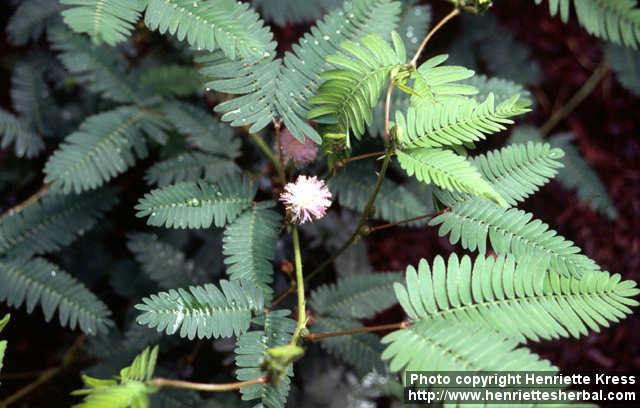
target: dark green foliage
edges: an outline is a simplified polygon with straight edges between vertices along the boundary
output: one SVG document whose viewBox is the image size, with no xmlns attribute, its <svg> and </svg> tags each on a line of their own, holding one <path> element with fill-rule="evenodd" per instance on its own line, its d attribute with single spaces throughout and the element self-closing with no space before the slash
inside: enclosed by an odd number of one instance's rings
<svg viewBox="0 0 640 408">
<path fill-rule="evenodd" d="M 360 163 L 352 163 L 340 170 L 329 181 L 328 185 L 334 197 L 338 199 L 341 206 L 360 211 L 364 209 L 366 201 L 374 186 L 376 177 L 370 166 Z M 427 206 L 419 201 L 415 195 L 404 187 L 385 178 L 377 198 L 374 217 L 392 222 L 404 220 L 424 215 L 428 212 Z"/>
<path fill-rule="evenodd" d="M 295 327 L 295 321 L 287 317 L 290 312 L 283 310 L 277 310 L 266 314 L 260 318 L 259 323 L 263 329 L 257 330 L 246 332 L 238 338 L 235 350 L 235 360 L 237 368 L 236 373 L 236 378 L 241 381 L 255 379 L 262 375 L 262 365 L 267 349 L 287 344 L 290 340 Z M 258 407 L 279 408 L 284 407 L 289 391 L 293 370 L 291 365 L 285 375 L 277 385 L 261 384 L 241 388 L 242 400 L 259 400 Z"/>
<path fill-rule="evenodd" d="M 0 146 L 4 149 L 15 143 L 14 149 L 16 156 L 23 157 L 31 158 L 39 154 L 44 148 L 44 143 L 40 135 L 35 132 L 28 123 L 12 114 L 0 109 L 0 134 L 2 134 L 2 139 Z"/>
<path fill-rule="evenodd" d="M 606 46 L 606 55 L 612 69 L 616 74 L 619 81 L 624 87 L 635 95 L 640 96 L 640 79 L 638 73 L 640 70 L 640 53 L 638 50 L 634 50 L 623 47 L 610 44 Z"/>
<path fill-rule="evenodd" d="M 400 281 L 401 275 L 397 273 L 377 273 L 373 274 L 359 274 L 340 279 L 337 283 L 322 286 L 313 292 L 310 299 L 310 305 L 317 314 L 324 316 L 332 316 L 338 318 L 372 318 L 375 314 L 384 310 L 396 303 L 396 299 L 392 290 L 393 284 Z"/>
<path fill-rule="evenodd" d="M 322 16 L 326 12 L 340 6 L 341 0 L 320 0 L 314 1 L 282 0 L 277 1 L 267 0 L 251 0 L 252 5 L 261 15 L 265 20 L 273 22 L 280 26 L 284 26 L 291 23 L 302 23 L 314 21 Z"/>
<path fill-rule="evenodd" d="M 215 183 L 232 174 L 240 172 L 238 166 L 232 161 L 220 156 L 197 152 L 182 153 L 162 161 L 157 162 L 147 170 L 145 177 L 146 184 L 153 185 L 164 186 L 175 183 L 185 181 L 190 181 L 194 182 L 200 180 Z"/>
<path fill-rule="evenodd" d="M 84 332 L 91 335 L 106 331 L 113 323 L 109 318 L 111 313 L 101 301 L 83 285 L 70 275 L 55 265 L 41 258 L 33 258 L 29 260 L 12 260 L 0 259 L 0 300 L 6 302 L 10 306 L 18 308 L 25 302 L 27 312 L 32 313 L 36 306 L 40 304 L 46 321 L 50 321 L 57 310 L 60 325 L 73 329 L 77 327 Z"/>
<path fill-rule="evenodd" d="M 15 45 L 24 45 L 30 40 L 35 41 L 41 36 L 46 27 L 50 25 L 53 21 L 58 21 L 61 8 L 60 2 L 48 0 L 22 0 L 6 26 L 6 31 L 10 42 Z"/>
<path fill-rule="evenodd" d="M 195 338 L 228 337 L 246 332 L 250 325 L 252 314 L 262 310 L 264 302 L 261 290 L 248 281 L 231 282 L 220 280 L 221 290 L 211 284 L 206 284 L 202 286 L 191 286 L 187 289 L 172 290 L 158 293 L 144 299 L 135 307 L 142 312 L 137 319 L 139 323 L 170 334 L 179 333 L 180 337 Z"/>
<path fill-rule="evenodd" d="M 144 196 L 136 207 L 138 217 L 148 217 L 147 224 L 155 226 L 165 226 L 171 228 L 207 228 L 213 224 L 219 228 L 237 217 L 242 211 L 250 206 L 257 187 L 246 178 L 235 176 L 221 180 L 219 184 L 210 184 L 203 182 L 183 182 L 154 190 Z"/>
<path fill-rule="evenodd" d="M 381 360 L 380 355 L 384 349 L 377 335 L 369 333 L 364 333 L 348 336 L 341 336 L 324 339 L 319 341 L 320 346 L 329 353 L 353 367 L 358 375 L 363 376 L 371 372 L 382 373 L 387 372 L 385 363 Z M 318 332 L 333 332 L 362 326 L 359 321 L 351 319 L 336 317 L 322 317 L 315 322 L 313 328 Z"/>
<path fill-rule="evenodd" d="M 223 243 L 223 253 L 225 257 L 224 261 L 227 266 L 227 273 L 231 280 L 245 279 L 252 282 L 264 291 L 265 299 L 271 299 L 273 291 L 272 287 L 273 281 L 273 267 L 272 263 L 275 257 L 275 249 L 282 220 L 281 215 L 271 209 L 274 203 L 267 202 L 262 204 L 257 204 L 247 210 L 225 228 Z"/>
<path fill-rule="evenodd" d="M 96 223 L 98 219 L 117 202 L 112 189 L 104 189 L 73 197 L 53 194 L 46 194 L 40 202 L 35 203 L 16 213 L 10 212 L 0 217 L 0 255 L 4 255 L 27 258 L 35 254 L 42 254 L 57 250 L 69 244 Z"/>
<path fill-rule="evenodd" d="M 184 253 L 177 248 L 167 243 L 162 241 L 155 234 L 141 233 L 130 235 L 127 245 L 130 251 L 134 254 L 136 259 L 141 266 L 144 273 L 162 289 L 176 289 L 182 287 L 186 287 L 192 284 L 203 284 L 210 281 L 210 276 L 193 262 L 191 259 L 187 259 Z"/>
</svg>

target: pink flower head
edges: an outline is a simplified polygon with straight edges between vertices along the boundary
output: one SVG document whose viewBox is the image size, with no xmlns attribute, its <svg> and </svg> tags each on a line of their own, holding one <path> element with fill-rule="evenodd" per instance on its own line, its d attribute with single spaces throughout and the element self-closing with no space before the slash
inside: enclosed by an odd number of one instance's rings
<svg viewBox="0 0 640 408">
<path fill-rule="evenodd" d="M 323 180 L 318 180 L 316 176 L 309 177 L 302 175 L 297 178 L 295 183 L 287 183 L 284 188 L 284 192 L 280 195 L 280 199 L 284 204 L 293 222 L 301 224 L 319 219 L 325 216 L 327 208 L 331 205 L 331 193 Z"/>
<path fill-rule="evenodd" d="M 303 143 L 299 141 L 285 128 L 281 131 L 280 138 L 280 144 L 279 148 L 285 162 L 292 160 L 297 167 L 301 167 L 314 161 L 316 157 L 318 149 L 318 145 L 308 138 L 306 136 Z"/>
</svg>

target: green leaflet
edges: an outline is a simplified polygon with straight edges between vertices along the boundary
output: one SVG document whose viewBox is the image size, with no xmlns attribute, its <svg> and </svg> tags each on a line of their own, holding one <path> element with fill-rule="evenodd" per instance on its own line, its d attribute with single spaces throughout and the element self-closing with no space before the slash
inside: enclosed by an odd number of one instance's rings
<svg viewBox="0 0 640 408">
<path fill-rule="evenodd" d="M 61 7 L 59 2 L 47 0 L 22 0 L 11 17 L 6 27 L 7 35 L 10 43 L 17 46 L 25 45 L 30 40 L 35 41 L 41 36 L 43 32 L 52 22 L 57 20 Z"/>
<path fill-rule="evenodd" d="M 632 50 L 624 47 L 611 44 L 607 44 L 605 48 L 607 58 L 612 69 L 615 72 L 619 82 L 628 90 L 637 96 L 640 96 L 640 79 L 638 73 L 640 70 L 640 52 L 637 50 Z"/>
<path fill-rule="evenodd" d="M 85 333 L 91 335 L 106 331 L 113 323 L 109 318 L 111 313 L 105 305 L 81 283 L 57 266 L 41 258 L 34 258 L 27 260 L 0 260 L 0 300 L 5 301 L 8 305 L 16 308 L 26 303 L 27 312 L 32 313 L 36 306 L 40 304 L 46 321 L 50 321 L 57 310 L 60 324 L 73 330 L 77 327 Z"/>
<path fill-rule="evenodd" d="M 220 48 L 230 60 L 240 59 L 254 60 L 262 58 L 264 54 L 274 53 L 275 44 L 272 40 L 273 35 L 268 27 L 260 20 L 258 15 L 248 4 L 229 0 L 219 0 L 215 2 L 184 0 L 148 0 L 148 5 L 145 15 L 145 24 L 152 30 L 175 35 L 180 40 L 186 40 L 194 48 L 212 51 Z"/>
<path fill-rule="evenodd" d="M 473 322 L 522 341 L 586 335 L 589 329 L 599 331 L 601 326 L 608 327 L 611 322 L 617 322 L 631 312 L 628 306 L 637 306 L 638 302 L 631 298 L 640 293 L 634 281 L 621 281 L 620 275 L 610 275 L 605 272 L 586 272 L 581 279 L 573 277 L 562 277 L 555 273 L 548 273 L 534 257 L 517 262 L 512 256 L 489 257 L 479 256 L 473 262 L 468 255 L 461 258 L 453 254 L 446 260 L 437 255 L 431 266 L 425 259 L 421 260 L 417 270 L 411 265 L 406 270 L 406 285 L 394 284 L 397 298 L 405 311 L 414 322 L 441 321 L 461 323 Z"/>
<path fill-rule="evenodd" d="M 238 337 L 235 350 L 236 374 L 236 378 L 241 381 L 255 379 L 264 374 L 262 365 L 264 361 L 267 350 L 276 347 L 285 345 L 289 343 L 296 324 L 289 316 L 289 311 L 283 310 L 276 310 L 266 314 L 255 320 L 263 329 L 246 332 Z M 293 367 L 289 366 L 285 376 L 275 386 L 271 384 L 260 384 L 241 388 L 242 399 L 246 401 L 259 400 L 258 405 L 271 408 L 283 408 L 286 403 L 290 388 L 291 378 L 293 374 Z"/>
<path fill-rule="evenodd" d="M 7 341 L 0 341 L 0 371 L 2 370 L 4 357 L 7 346 L 8 345 Z M 0 318 L 0 334 L 4 328 L 8 323 L 10 319 L 10 315 L 6 314 L 1 320 Z"/>
<path fill-rule="evenodd" d="M 31 158 L 37 156 L 45 147 L 44 143 L 41 136 L 35 132 L 27 122 L 0 108 L 0 133 L 2 136 L 0 144 L 1 148 L 5 149 L 13 143 L 15 154 L 19 157 L 24 157 Z"/>
<path fill-rule="evenodd" d="M 273 267 L 272 263 L 275 257 L 275 251 L 282 220 L 280 214 L 271 209 L 275 203 L 268 202 L 255 205 L 243 213 L 225 228 L 223 242 L 223 253 L 225 257 L 224 261 L 227 266 L 227 273 L 232 280 L 245 279 L 250 281 L 263 290 L 266 299 L 271 299 L 273 294 L 272 284 L 273 280 Z"/>
<path fill-rule="evenodd" d="M 475 95 L 478 91 L 472 86 L 459 82 L 474 76 L 473 71 L 461 66 L 440 66 L 448 59 L 448 55 L 442 54 L 429 59 L 419 66 L 411 76 L 414 81 L 414 85 L 413 89 L 416 94 L 412 95 L 410 100 L 413 107 L 420 108 L 428 106 L 432 104 L 442 102 L 452 98 L 457 99 L 462 96 Z"/>
<path fill-rule="evenodd" d="M 215 155 L 197 152 L 182 153 L 162 161 L 157 162 L 146 171 L 145 180 L 148 185 L 153 185 L 164 186 L 178 182 L 188 181 L 195 182 L 201 180 L 214 183 L 232 174 L 239 172 L 239 167 L 232 161 L 226 158 Z"/>
<path fill-rule="evenodd" d="M 138 217 L 148 217 L 147 224 L 155 226 L 165 226 L 169 228 L 207 228 L 213 224 L 217 227 L 221 227 L 234 219 L 245 209 L 249 207 L 256 192 L 257 186 L 246 178 L 238 176 L 233 176 L 222 180 L 217 184 L 210 184 L 203 182 L 183 182 L 153 190 L 142 198 L 136 207 Z"/>
<path fill-rule="evenodd" d="M 421 322 L 393 332 L 382 339 L 382 343 L 387 345 L 382 355 L 382 360 L 389 360 L 391 371 L 411 370 L 416 371 L 544 371 L 557 372 L 557 368 L 545 360 L 541 360 L 534 354 L 523 348 L 516 348 L 518 341 L 506 339 L 503 335 L 489 331 L 480 325 L 445 322 Z"/>
<path fill-rule="evenodd" d="M 142 312 L 137 319 L 138 323 L 165 332 L 170 335 L 179 333 L 180 337 L 194 338 L 229 337 L 233 335 L 237 336 L 247 331 L 251 321 L 252 314 L 261 311 L 264 306 L 264 298 L 261 290 L 247 281 L 230 282 L 225 280 L 220 280 L 221 290 L 211 284 L 161 292 L 142 299 L 142 302 L 134 307 Z"/>
<path fill-rule="evenodd" d="M 147 348 L 134 359 L 131 365 L 122 369 L 117 379 L 106 380 L 94 378 L 84 375 L 83 380 L 86 388 L 74 391 L 72 395 L 84 396 L 84 402 L 73 406 L 79 408 L 149 408 L 149 395 L 158 391 L 157 387 L 147 384 L 153 375 L 157 360 L 159 348 L 157 347 Z"/>
<path fill-rule="evenodd" d="M 147 0 L 61 0 L 62 5 L 76 6 L 65 9 L 62 13 L 65 23 L 77 33 L 87 33 L 96 42 L 104 42 L 112 46 L 126 40 L 129 36 L 142 11 L 146 6 Z"/>
<path fill-rule="evenodd" d="M 393 49 L 379 35 L 371 34 L 360 39 L 358 44 L 348 41 L 341 44 L 342 53 L 328 56 L 327 61 L 336 66 L 336 70 L 326 71 L 321 75 L 325 80 L 318 89 L 317 94 L 308 100 L 316 106 L 306 116 L 311 119 L 325 117 L 326 123 L 336 123 L 340 132 L 347 133 L 352 129 L 356 137 L 360 138 L 365 132 L 365 126 L 372 122 L 372 112 L 389 80 L 400 73 L 406 59 L 406 53 L 402 40 L 395 31 L 392 33 Z"/>
<path fill-rule="evenodd" d="M 623 44 L 629 47 L 637 48 L 640 41 L 640 9 L 634 0 L 574 0 L 573 3 L 579 24 L 591 34 L 618 44 Z M 567 22 L 569 18 L 570 0 L 548 0 L 550 14 L 555 15 L 559 13 L 563 21 Z M 535 4 L 541 4 L 543 0 L 535 0 Z"/>
<path fill-rule="evenodd" d="M 401 167 L 411 176 L 415 175 L 416 179 L 427 184 L 432 183 L 442 188 L 452 191 L 464 192 L 490 199 L 501 205 L 506 205 L 505 201 L 481 175 L 477 169 L 467 160 L 451 151 L 437 148 L 420 148 L 403 151 L 399 150 L 396 154 Z"/>
<path fill-rule="evenodd" d="M 58 250 L 62 247 L 68 245 L 90 228 L 109 210 L 118 202 L 112 189 L 103 189 L 97 191 L 85 193 L 77 196 L 68 196 L 48 194 L 43 197 L 37 202 L 16 213 L 8 213 L 0 217 L 0 255 L 25 258 Z"/>
<path fill-rule="evenodd" d="M 483 254 L 487 253 L 487 237 L 493 250 L 500 255 L 513 254 L 517 260 L 528 259 L 535 256 L 540 263 L 540 267 L 561 275 L 579 277 L 586 273 L 599 271 L 600 267 L 591 259 L 580 253 L 580 249 L 539 220 L 533 219 L 533 215 L 515 208 L 502 208 L 491 202 L 477 198 L 473 198 L 455 205 L 430 221 L 430 225 L 439 226 L 439 236 L 449 235 L 449 241 L 453 244 L 460 242 L 463 248 Z"/>
</svg>

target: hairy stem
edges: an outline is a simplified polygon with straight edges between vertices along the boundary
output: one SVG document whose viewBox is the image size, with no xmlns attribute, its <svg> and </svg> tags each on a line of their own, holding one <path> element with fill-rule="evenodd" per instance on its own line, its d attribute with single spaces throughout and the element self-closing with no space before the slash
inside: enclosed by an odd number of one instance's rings
<svg viewBox="0 0 640 408">
<path fill-rule="evenodd" d="M 306 312 L 306 306 L 303 271 L 300 246 L 298 229 L 296 225 L 293 225 L 293 229 L 292 234 L 294 249 L 295 268 L 296 274 L 296 284 L 298 299 L 298 315 L 297 324 L 293 336 L 291 340 L 291 344 L 296 345 L 300 337 L 302 331 L 306 326 L 307 321 Z"/>
<path fill-rule="evenodd" d="M 419 216 L 414 217 L 407 219 L 390 223 L 380 225 L 369 228 L 369 233 L 371 233 L 388 228 L 401 225 L 428 218 L 432 218 L 443 213 L 449 209 L 447 209 L 437 212 L 433 212 Z"/>
<path fill-rule="evenodd" d="M 262 137 L 257 134 L 250 133 L 250 136 L 262 152 L 273 164 L 276 170 L 279 179 L 282 185 L 286 184 L 286 178 L 282 164 L 278 158 L 267 144 Z"/>
<path fill-rule="evenodd" d="M 25 208 L 36 202 L 49 190 L 50 186 L 49 184 L 43 183 L 37 192 L 33 194 L 26 199 L 9 209 L 4 214 L 12 215 L 21 212 Z"/>
<path fill-rule="evenodd" d="M 544 135 L 548 134 L 557 124 L 565 118 L 583 101 L 590 95 L 602 79 L 604 78 L 608 71 L 608 67 L 605 62 L 602 62 L 582 86 L 566 104 L 552 114 L 546 122 L 540 127 L 540 132 Z"/>
<path fill-rule="evenodd" d="M 365 159 L 373 157 L 376 157 L 384 155 L 385 151 L 376 151 L 378 152 L 373 152 L 359 155 L 350 157 L 342 160 L 335 165 L 336 170 L 342 167 L 351 162 Z"/>
<path fill-rule="evenodd" d="M 212 392 L 219 392 L 235 390 L 248 386 L 260 384 L 264 384 L 268 382 L 268 376 L 264 376 L 255 379 L 239 382 L 215 384 L 216 383 L 201 383 L 178 380 L 163 378 L 155 378 L 149 381 L 149 384 L 162 387 L 178 388 Z"/>
<path fill-rule="evenodd" d="M 400 329 L 408 327 L 410 323 L 408 322 L 400 322 L 398 323 L 386 324 L 374 326 L 368 326 L 360 327 L 333 332 L 317 333 L 311 333 L 305 336 L 305 339 L 311 341 L 315 341 L 327 338 L 349 335 L 389 330 Z"/>
<path fill-rule="evenodd" d="M 441 28 L 450 20 L 460 14 L 459 8 L 455 8 L 441 20 L 430 30 L 420 45 L 414 56 L 410 62 L 410 64 L 415 68 L 418 60 L 423 51 L 430 39 L 434 36 L 437 31 Z"/>
</svg>

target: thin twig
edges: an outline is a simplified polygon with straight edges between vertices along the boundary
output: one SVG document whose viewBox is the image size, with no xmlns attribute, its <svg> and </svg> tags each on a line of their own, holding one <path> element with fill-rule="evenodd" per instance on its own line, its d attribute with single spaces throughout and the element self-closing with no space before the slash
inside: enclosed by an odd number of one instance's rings
<svg viewBox="0 0 640 408">
<path fill-rule="evenodd" d="M 18 213 L 27 207 L 39 200 L 49 189 L 50 185 L 46 183 L 43 183 L 37 192 L 33 194 L 26 199 L 14 206 L 7 210 L 4 214 L 11 215 Z"/>
<path fill-rule="evenodd" d="M 384 155 L 385 151 L 376 151 L 378 152 L 373 152 L 359 155 L 350 157 L 342 160 L 335 165 L 336 170 L 342 167 L 351 162 L 365 159 L 373 157 L 378 157 Z"/>
<path fill-rule="evenodd" d="M 188 389 L 196 390 L 200 391 L 219 392 L 235 390 L 252 385 L 263 384 L 268 382 L 268 376 L 264 376 L 255 379 L 239 382 L 215 384 L 216 383 L 201 383 L 178 380 L 163 378 L 155 378 L 149 381 L 149 384 L 161 387 L 166 387 Z"/>
<path fill-rule="evenodd" d="M 604 78 L 608 71 L 608 67 L 604 61 L 595 69 L 595 70 L 592 74 L 582 86 L 566 104 L 552 114 L 549 118 L 540 128 L 540 132 L 544 135 L 548 134 L 558 123 L 564 119 L 583 101 L 591 94 L 601 80 Z"/>
<path fill-rule="evenodd" d="M 273 122 L 275 133 L 275 145 L 276 147 L 278 160 L 282 169 L 281 180 L 280 180 L 283 186 L 286 184 L 286 179 L 285 166 L 282 149 L 281 142 L 281 133 L 282 121 L 277 118 L 273 118 Z"/>
<path fill-rule="evenodd" d="M 439 215 L 448 210 L 449 209 L 445 209 L 437 212 L 433 212 L 419 216 L 403 220 L 385 224 L 372 227 L 369 229 L 369 233 L 371 233 L 388 228 L 401 225 L 407 224 L 412 222 L 421 220 L 427 218 L 432 218 Z"/>
<path fill-rule="evenodd" d="M 0 407 L 5 408 L 23 398 L 42 385 L 50 381 L 68 367 L 74 363 L 77 350 L 81 348 L 84 342 L 84 336 L 81 336 L 76 339 L 71 347 L 67 351 L 63 357 L 62 362 L 59 366 L 44 370 L 35 380 L 17 391 L 13 394 L 2 401 L 0 401 Z"/>
<path fill-rule="evenodd" d="M 315 333 L 311 333 L 305 336 L 305 339 L 309 341 L 315 341 L 327 338 L 364 333 L 390 330 L 397 329 L 407 328 L 411 324 L 408 322 L 400 322 L 398 323 L 386 324 L 374 326 L 368 326 L 360 327 L 349 329 L 333 332 Z"/>
<path fill-rule="evenodd" d="M 296 292 L 296 288 L 297 286 L 295 282 L 291 282 L 291 284 L 288 289 L 281 293 L 272 303 L 270 308 L 271 310 L 274 308 L 283 301 L 291 294 Z"/>
<path fill-rule="evenodd" d="M 282 185 L 286 184 L 286 177 L 284 171 L 284 169 L 279 160 L 264 140 L 264 139 L 257 134 L 251 133 L 250 132 L 250 136 L 258 147 L 273 164 L 275 168 L 278 175 L 280 181 Z"/>
<path fill-rule="evenodd" d="M 461 13 L 458 8 L 456 8 L 453 10 L 441 20 L 440 20 L 438 24 L 431 29 L 422 42 L 419 47 L 415 54 L 410 63 L 415 68 L 418 60 L 426 45 L 436 32 L 450 20 Z"/>
</svg>

